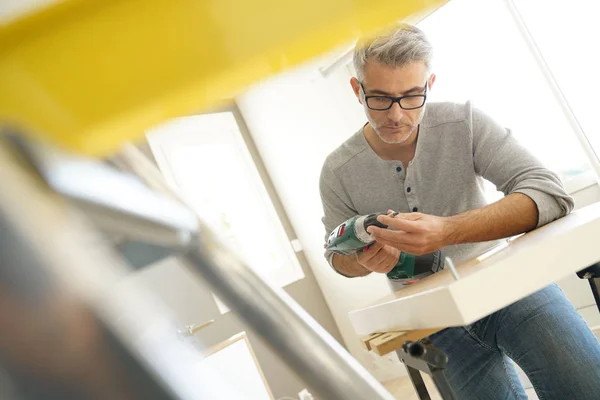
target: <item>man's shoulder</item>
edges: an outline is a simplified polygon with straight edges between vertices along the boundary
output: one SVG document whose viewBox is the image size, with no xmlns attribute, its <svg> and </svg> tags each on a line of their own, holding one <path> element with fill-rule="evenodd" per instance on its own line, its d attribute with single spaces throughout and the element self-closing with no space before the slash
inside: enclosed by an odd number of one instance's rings
<svg viewBox="0 0 600 400">
<path fill-rule="evenodd" d="M 352 160 L 359 154 L 366 150 L 365 141 L 363 134 L 363 128 L 360 129 L 329 154 L 326 159 L 323 168 L 334 172 Z"/>
<path fill-rule="evenodd" d="M 425 127 L 432 127 L 466 121 L 470 119 L 472 108 L 471 101 L 464 102 L 466 103 L 444 102 L 436 102 L 428 103 L 422 123 Z"/>
</svg>

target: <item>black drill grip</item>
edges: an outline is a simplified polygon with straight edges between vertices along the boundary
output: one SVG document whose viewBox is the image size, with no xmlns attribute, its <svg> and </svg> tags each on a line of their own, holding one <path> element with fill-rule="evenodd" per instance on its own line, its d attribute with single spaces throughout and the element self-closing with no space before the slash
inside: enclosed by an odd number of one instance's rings
<svg viewBox="0 0 600 400">
<path fill-rule="evenodd" d="M 370 214 L 365 218 L 364 222 L 364 226 L 365 230 L 370 226 L 375 226 L 383 229 L 387 229 L 389 227 L 388 226 L 378 221 L 377 218 L 380 215 L 386 215 L 382 213 L 373 213 L 375 214 Z"/>
</svg>

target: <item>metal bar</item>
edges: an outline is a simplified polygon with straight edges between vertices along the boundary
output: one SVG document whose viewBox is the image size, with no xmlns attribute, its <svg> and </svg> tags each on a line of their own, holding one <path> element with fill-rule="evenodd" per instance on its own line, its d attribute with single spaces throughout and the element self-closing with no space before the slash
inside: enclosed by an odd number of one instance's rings
<svg viewBox="0 0 600 400">
<path fill-rule="evenodd" d="M 588 279 L 590 287 L 591 290 L 597 306 L 600 312 L 600 287 L 598 283 L 600 280 L 600 278 L 595 278 L 591 277 L 593 278 Z"/>
<path fill-rule="evenodd" d="M 417 392 L 421 398 L 429 398 L 429 394 L 425 391 L 427 397 L 423 397 L 420 385 L 423 381 L 419 372 L 428 374 L 432 377 L 439 392 L 444 400 L 455 400 L 454 394 L 443 372 L 448 361 L 448 358 L 446 354 L 432 345 L 428 340 L 414 342 L 406 342 L 401 350 L 397 350 L 397 354 L 406 367 Z"/>
<path fill-rule="evenodd" d="M 15 362 L 19 370 L 40 384 L 72 391 L 61 396 L 44 398 L 73 398 L 73 388 L 90 391 L 94 395 L 80 398 L 183 399 L 209 398 L 244 398 L 215 374 L 198 377 L 194 368 L 202 357 L 191 351 L 178 337 L 172 315 L 154 296 L 142 287 L 128 287 L 126 291 L 116 291 L 115 285 L 130 271 L 84 216 L 64 198 L 50 189 L 26 160 L 0 136 L 0 234 L 2 238 L 0 272 L 0 325 L 4 328 L 0 340 L 0 352 L 3 361 Z"/>
<path fill-rule="evenodd" d="M 212 236 L 209 229 L 200 225 L 201 239 L 181 260 L 200 275 L 224 302 L 275 350 L 290 367 L 296 371 L 317 394 L 321 398 L 331 400 L 394 399 L 387 390 L 378 382 L 330 335 L 287 294 L 281 289 L 272 287 L 247 266 L 234 256 Z M 156 167 L 149 162 L 145 156 L 129 145 L 120 156 L 121 164 L 126 165 L 154 189 L 174 198 L 180 197 L 164 181 Z"/>
<path fill-rule="evenodd" d="M 204 234 L 202 240 L 184 256 L 179 258 L 192 269 L 197 271 L 225 303 L 275 350 L 279 355 L 316 393 L 319 398 L 331 400 L 348 400 L 381 399 L 392 400 L 393 396 L 302 308 L 284 291 L 270 286 L 253 271 L 219 246 L 207 240 Z"/>
<path fill-rule="evenodd" d="M 437 389 L 441 396 L 443 400 L 456 400 L 456 397 L 444 373 L 444 369 L 433 369 L 431 373 L 432 378 L 435 383 Z"/>
<path fill-rule="evenodd" d="M 74 201 L 100 228 L 113 234 L 129 236 L 141 241 L 175 247 L 187 244 L 191 235 L 196 233 L 198 226 L 195 213 L 176 199 L 149 189 L 133 175 L 124 173 L 100 161 L 65 153 L 54 148 L 13 136 L 10 141 L 25 155 L 52 190 Z"/>
<path fill-rule="evenodd" d="M 420 371 L 416 369 L 409 366 L 406 366 L 409 376 L 418 395 L 421 400 L 431 400 L 429 393 L 422 377 Z"/>
<path fill-rule="evenodd" d="M 505 0 L 506 5 L 523 39 L 526 43 L 537 64 L 552 92 L 564 115 L 571 127 L 595 173 L 596 180 L 600 185 L 600 160 L 584 132 L 579 122 L 573 112 L 566 98 L 541 52 L 534 39 L 527 27 L 520 13 L 513 0 Z"/>
<path fill-rule="evenodd" d="M 454 264 L 451 258 L 447 257 L 445 258 L 445 262 L 448 268 L 456 281 L 460 279 L 460 277 Z"/>
<path fill-rule="evenodd" d="M 397 353 L 401 361 L 406 365 L 424 372 L 430 375 L 433 368 L 444 368 L 447 364 L 447 355 L 432 345 L 426 345 L 418 341 L 416 342 L 407 342 L 404 344 L 402 349 L 397 350 Z"/>
<path fill-rule="evenodd" d="M 217 241 L 213 237 L 207 227 L 200 226 L 200 237 L 189 236 L 191 244 L 179 250 L 187 250 L 187 254 L 181 258 L 191 269 L 198 272 L 217 294 L 222 299 L 252 328 L 265 339 L 291 368 L 304 378 L 308 385 L 324 398 L 334 400 L 393 399 L 390 393 L 374 378 L 329 334 L 282 290 L 273 288 Z M 131 216 L 131 208 L 110 202 L 101 201 L 106 196 L 97 196 L 93 198 L 97 208 L 93 210 L 96 215 L 120 213 L 125 217 Z M 136 166 L 141 178 L 156 187 L 165 194 L 169 194 L 169 188 L 157 179 L 156 172 L 145 163 L 129 160 Z M 121 222 L 118 217 L 112 220 L 113 227 L 117 228 L 122 224 L 130 225 L 131 221 Z M 171 226 L 172 232 L 177 233 L 179 225 L 188 226 L 184 223 Z M 139 223 L 144 223 L 143 215 L 137 213 L 136 217 Z M 168 224 L 161 224 L 160 229 L 169 229 Z M 196 218 L 192 221 L 184 221 L 196 225 Z M 171 193 L 172 197 L 177 197 L 176 193 Z M 93 174 L 86 179 L 93 179 Z"/>
</svg>

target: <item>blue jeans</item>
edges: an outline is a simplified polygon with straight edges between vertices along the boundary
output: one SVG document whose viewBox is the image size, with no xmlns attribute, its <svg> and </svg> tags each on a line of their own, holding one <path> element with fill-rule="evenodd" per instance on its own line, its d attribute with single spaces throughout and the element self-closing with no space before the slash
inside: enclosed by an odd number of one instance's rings
<svg viewBox="0 0 600 400">
<path fill-rule="evenodd" d="M 449 361 L 445 374 L 458 400 L 499 400 L 528 399 L 510 358 L 514 360 L 528 376 L 540 400 L 600 400 L 600 344 L 583 319 L 577 312 L 558 286 L 551 285 L 467 327 L 449 328 L 430 336 L 430 341 L 448 355 Z"/>
</svg>

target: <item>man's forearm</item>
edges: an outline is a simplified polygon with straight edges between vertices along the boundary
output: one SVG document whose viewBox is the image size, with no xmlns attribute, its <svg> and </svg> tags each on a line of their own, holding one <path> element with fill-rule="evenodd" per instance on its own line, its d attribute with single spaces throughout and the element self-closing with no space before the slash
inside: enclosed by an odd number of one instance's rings
<svg viewBox="0 0 600 400">
<path fill-rule="evenodd" d="M 536 203 L 526 195 L 519 193 L 514 193 L 494 203 L 482 208 L 473 210 L 447 218 L 448 244 L 457 244 L 489 241 L 509 237 L 532 230 L 538 225 L 538 211 Z"/>
<path fill-rule="evenodd" d="M 347 277 L 359 277 L 366 276 L 372 272 L 361 265 L 360 265 L 354 255 L 349 256 L 345 256 L 335 253 L 333 253 L 332 263 L 335 269 L 341 274 Z"/>
</svg>

